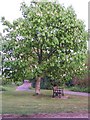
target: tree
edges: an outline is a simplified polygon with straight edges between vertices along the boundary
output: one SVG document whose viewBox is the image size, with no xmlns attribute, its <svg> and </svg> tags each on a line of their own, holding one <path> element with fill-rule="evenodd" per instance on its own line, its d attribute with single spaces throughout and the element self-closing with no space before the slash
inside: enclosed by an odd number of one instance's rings
<svg viewBox="0 0 90 120">
<path fill-rule="evenodd" d="M 7 22 L 3 16 L 2 18 L 2 22 L 6 27 L 7 28 L 3 31 L 7 31 L 4 37 L 8 44 L 3 46 L 3 51 L 7 53 L 4 59 L 8 58 L 4 63 L 5 67 L 9 67 L 11 71 L 7 72 L 14 78 L 17 79 L 17 74 L 20 79 L 25 78 L 29 75 L 32 77 L 36 77 L 37 81 L 36 82 L 36 94 L 40 94 L 40 84 L 41 78 L 45 76 L 49 76 L 53 79 L 56 79 L 56 82 L 60 82 L 63 83 L 69 79 L 71 79 L 73 76 L 78 74 L 81 75 L 82 71 L 85 66 L 84 63 L 85 63 L 87 47 L 87 33 L 85 30 L 85 26 L 83 22 L 84 21 L 78 20 L 76 15 L 75 12 L 71 6 L 70 6 L 66 8 L 63 6 L 54 2 L 55 3 L 49 2 L 31 2 L 30 6 L 28 6 L 24 3 L 22 3 L 21 8 L 22 14 L 22 18 L 19 18 L 11 23 L 8 20 Z"/>
</svg>

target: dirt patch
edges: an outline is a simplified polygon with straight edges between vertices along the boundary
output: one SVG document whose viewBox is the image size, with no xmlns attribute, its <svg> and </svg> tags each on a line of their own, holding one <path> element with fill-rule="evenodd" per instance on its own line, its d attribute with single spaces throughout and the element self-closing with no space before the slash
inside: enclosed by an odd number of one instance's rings
<svg viewBox="0 0 90 120">
<path fill-rule="evenodd" d="M 5 114 L 1 115 L 1 117 L 6 118 L 88 118 L 88 116 L 89 116 L 87 112 L 77 112 L 73 113 L 55 113 L 57 114 L 53 113 L 55 114 L 50 114 L 42 113 L 38 114 L 24 115 L 8 114 Z"/>
</svg>

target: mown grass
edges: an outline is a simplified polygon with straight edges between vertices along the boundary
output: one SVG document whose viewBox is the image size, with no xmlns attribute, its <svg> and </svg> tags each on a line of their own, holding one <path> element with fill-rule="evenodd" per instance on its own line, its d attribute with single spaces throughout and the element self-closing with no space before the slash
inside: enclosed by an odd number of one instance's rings
<svg viewBox="0 0 90 120">
<path fill-rule="evenodd" d="M 3 91 L 2 96 L 2 113 L 5 114 L 26 114 L 43 113 L 52 113 L 69 112 L 73 112 L 88 111 L 88 97 L 79 96 L 69 95 L 68 94 L 69 98 L 68 99 L 52 98 L 52 91 L 50 90 L 41 90 L 41 95 L 37 96 L 35 96 L 34 92 L 35 92 L 33 88 L 31 92 L 15 91 L 15 86 L 11 87 L 11 86 L 8 87 L 7 85 L 7 91 Z"/>
</svg>

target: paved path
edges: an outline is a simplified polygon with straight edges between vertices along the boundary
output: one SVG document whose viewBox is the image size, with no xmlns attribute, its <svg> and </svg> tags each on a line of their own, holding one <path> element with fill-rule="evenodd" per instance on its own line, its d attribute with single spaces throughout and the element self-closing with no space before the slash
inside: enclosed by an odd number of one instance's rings
<svg viewBox="0 0 90 120">
<path fill-rule="evenodd" d="M 90 96 L 90 93 L 79 92 L 75 92 L 67 90 L 64 90 L 64 93 L 67 94 L 75 95 L 86 96 Z"/>
<path fill-rule="evenodd" d="M 90 96 L 90 93 L 80 92 L 76 92 L 68 90 L 64 90 L 64 93 L 67 94 L 73 95 L 86 96 Z M 30 90 L 30 92 L 34 92 L 34 90 Z M 2 92 L 3 91 L 0 91 L 0 95 Z"/>
</svg>

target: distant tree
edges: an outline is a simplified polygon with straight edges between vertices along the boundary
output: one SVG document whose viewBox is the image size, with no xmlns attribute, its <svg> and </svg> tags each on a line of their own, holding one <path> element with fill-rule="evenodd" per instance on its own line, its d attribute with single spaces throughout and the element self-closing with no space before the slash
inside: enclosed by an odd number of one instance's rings
<svg viewBox="0 0 90 120">
<path fill-rule="evenodd" d="M 11 23 L 8 20 L 7 22 L 3 16 L 2 18 L 2 22 L 6 27 L 6 29 L 4 29 L 5 34 L 6 33 L 4 37 L 7 42 L 7 44 L 3 46 L 3 50 L 6 54 L 4 57 L 4 67 L 9 67 L 8 74 L 11 77 L 15 80 L 19 79 L 24 79 L 30 77 L 36 77 L 36 86 L 35 90 L 36 94 L 40 94 L 40 82 L 42 77 L 47 76 L 51 77 L 51 78 L 57 80 L 54 82 L 59 82 L 63 83 L 66 81 L 70 80 L 75 75 L 80 75 L 83 73 L 83 69 L 85 69 L 85 63 L 87 47 L 87 33 L 85 30 L 85 26 L 83 22 L 81 20 L 77 19 L 75 12 L 71 6 L 66 8 L 62 5 L 58 4 L 55 2 L 30 2 L 32 3 L 28 6 L 24 3 L 22 3 L 21 8 L 22 14 L 22 18 L 19 18 Z M 7 75 L 7 73 L 5 70 L 4 74 Z"/>
</svg>

